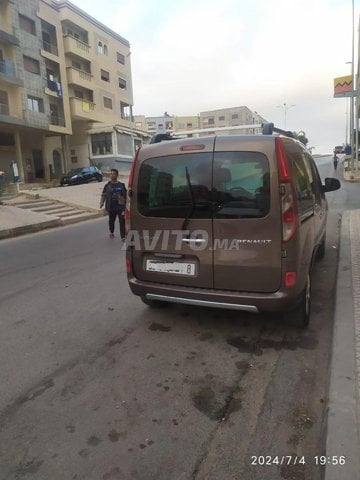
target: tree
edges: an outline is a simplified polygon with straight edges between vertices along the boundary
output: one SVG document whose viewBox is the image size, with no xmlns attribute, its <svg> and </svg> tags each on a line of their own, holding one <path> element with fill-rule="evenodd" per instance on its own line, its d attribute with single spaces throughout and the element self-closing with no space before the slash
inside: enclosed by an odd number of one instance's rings
<svg viewBox="0 0 360 480">
<path fill-rule="evenodd" d="M 304 131 L 300 131 L 298 132 L 293 132 L 294 138 L 301 142 L 302 143 L 306 146 L 308 144 L 308 140 Z"/>
</svg>

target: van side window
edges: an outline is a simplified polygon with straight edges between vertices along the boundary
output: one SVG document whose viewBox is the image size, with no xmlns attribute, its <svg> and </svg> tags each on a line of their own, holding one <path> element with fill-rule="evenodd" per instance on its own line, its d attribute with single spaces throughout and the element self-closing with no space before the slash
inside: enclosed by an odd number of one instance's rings
<svg viewBox="0 0 360 480">
<path fill-rule="evenodd" d="M 219 207 L 215 214 L 215 218 L 259 218 L 267 215 L 270 208 L 270 180 L 269 163 L 267 158 L 264 154 L 256 152 L 216 152 L 214 158 L 214 192 Z"/>
<path fill-rule="evenodd" d="M 313 158 L 308 154 L 307 154 L 310 163 L 313 176 L 314 180 L 313 188 L 315 196 L 316 202 L 319 203 L 321 202 L 321 199 L 325 199 L 325 194 L 322 188 L 322 181 L 315 162 Z"/>
<path fill-rule="evenodd" d="M 285 144 L 286 152 L 290 161 L 291 168 L 294 181 L 295 190 L 299 212 L 299 216 L 313 211 L 315 200 L 315 189 L 314 178 L 307 152 L 294 142 L 289 142 Z"/>
<path fill-rule="evenodd" d="M 212 218 L 211 183 L 213 153 L 194 153 L 151 158 L 143 162 L 139 171 L 138 191 L 137 198 L 139 211 L 143 216 L 176 218 L 184 218 L 188 215 L 190 210 L 194 207 L 192 218 Z"/>
</svg>

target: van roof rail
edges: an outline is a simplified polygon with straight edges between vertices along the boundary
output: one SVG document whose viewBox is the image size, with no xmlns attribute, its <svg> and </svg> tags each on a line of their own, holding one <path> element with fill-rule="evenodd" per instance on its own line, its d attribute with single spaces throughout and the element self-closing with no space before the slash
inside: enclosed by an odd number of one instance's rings
<svg viewBox="0 0 360 480">
<path fill-rule="evenodd" d="M 274 133 L 273 132 L 282 134 L 283 135 L 292 138 L 294 138 L 294 136 L 292 132 L 283 130 L 276 127 L 275 127 L 273 123 L 265 123 L 263 124 L 262 125 L 262 134 L 265 135 L 271 135 Z"/>
<path fill-rule="evenodd" d="M 165 140 L 175 140 L 175 138 L 171 135 L 168 133 L 158 133 L 160 134 L 155 134 L 151 139 L 149 143 L 151 144 L 158 143 L 159 143 Z"/>
</svg>

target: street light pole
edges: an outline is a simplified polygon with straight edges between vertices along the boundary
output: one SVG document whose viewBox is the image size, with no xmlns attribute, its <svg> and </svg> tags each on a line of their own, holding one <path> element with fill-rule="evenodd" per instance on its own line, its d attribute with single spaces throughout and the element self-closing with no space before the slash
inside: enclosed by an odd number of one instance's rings
<svg viewBox="0 0 360 480">
<path fill-rule="evenodd" d="M 354 174 L 354 139 L 354 0 L 352 0 L 352 60 L 351 64 L 352 84 L 352 88 L 350 100 L 350 122 L 351 142 L 351 173 Z M 356 154 L 357 156 L 357 151 Z"/>
<path fill-rule="evenodd" d="M 296 106 L 295 104 L 289 105 L 288 106 L 286 102 L 285 101 L 282 105 L 278 105 L 277 108 L 283 108 L 284 110 L 284 128 L 286 131 L 286 126 L 287 110 L 288 110 L 293 107 Z"/>
</svg>

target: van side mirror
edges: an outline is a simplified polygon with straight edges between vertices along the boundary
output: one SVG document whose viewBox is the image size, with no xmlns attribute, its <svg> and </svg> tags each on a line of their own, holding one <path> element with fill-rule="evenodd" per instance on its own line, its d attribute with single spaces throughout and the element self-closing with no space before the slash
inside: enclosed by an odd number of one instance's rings
<svg viewBox="0 0 360 480">
<path fill-rule="evenodd" d="M 338 190 L 341 186 L 341 184 L 339 180 L 334 178 L 325 178 L 325 185 L 322 186 L 323 192 L 328 192 Z"/>
</svg>

